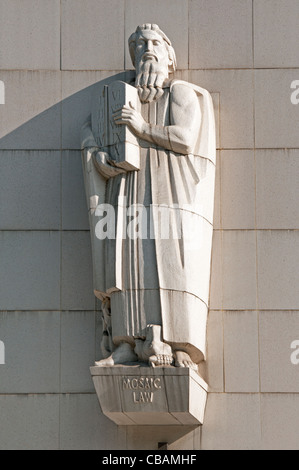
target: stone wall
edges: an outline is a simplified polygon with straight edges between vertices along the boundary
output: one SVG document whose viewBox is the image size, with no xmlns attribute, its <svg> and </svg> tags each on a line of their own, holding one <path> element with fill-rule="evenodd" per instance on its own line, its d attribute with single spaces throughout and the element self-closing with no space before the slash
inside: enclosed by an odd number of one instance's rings
<svg viewBox="0 0 299 470">
<path fill-rule="evenodd" d="M 298 242 L 299 234 L 298 176 L 299 170 L 299 107 L 291 102 L 291 82 L 299 80 L 298 27 L 299 3 L 295 0 L 0 0 L 0 292 L 0 341 L 5 347 L 5 364 L 0 363 L 0 449 L 156 449 L 158 442 L 168 441 L 172 449 L 262 449 L 298 448 L 297 425 L 299 418 L 299 366 L 291 362 L 291 342 L 299 338 Z M 137 25 L 145 22 L 156 22 L 173 41 L 178 61 L 177 76 L 212 91 L 217 119 L 218 159 L 210 308 L 208 331 L 208 361 L 201 371 L 210 386 L 204 426 L 183 435 L 181 428 L 117 427 L 101 414 L 88 369 L 99 356 L 101 315 L 92 291 L 91 249 L 80 156 L 79 131 L 89 112 L 91 95 L 96 82 L 131 67 L 126 41 Z"/>
</svg>

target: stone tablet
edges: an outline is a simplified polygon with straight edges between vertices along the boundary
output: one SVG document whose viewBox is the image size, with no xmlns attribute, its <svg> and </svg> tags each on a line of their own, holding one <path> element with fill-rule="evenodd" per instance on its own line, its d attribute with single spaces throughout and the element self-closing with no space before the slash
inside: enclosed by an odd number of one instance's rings
<svg viewBox="0 0 299 470">
<path fill-rule="evenodd" d="M 99 91 L 99 98 L 95 104 L 92 114 L 92 129 L 95 140 L 99 147 L 109 153 L 111 159 L 115 165 L 128 171 L 140 170 L 140 153 L 138 140 L 130 130 L 128 126 L 118 125 L 114 122 L 113 114 L 125 105 L 132 107 L 140 111 L 140 102 L 138 97 L 138 93 L 136 88 L 122 81 L 116 81 L 108 85 L 103 85 Z"/>
</svg>

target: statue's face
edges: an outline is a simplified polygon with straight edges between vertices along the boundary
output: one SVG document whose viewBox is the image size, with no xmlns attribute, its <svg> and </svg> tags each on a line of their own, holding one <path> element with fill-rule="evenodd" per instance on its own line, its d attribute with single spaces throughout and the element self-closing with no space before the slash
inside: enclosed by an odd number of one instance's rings
<svg viewBox="0 0 299 470">
<path fill-rule="evenodd" d="M 170 62 L 167 46 L 166 46 L 165 42 L 160 35 L 151 30 L 145 30 L 141 32 L 136 41 L 135 64 L 138 68 L 138 64 L 147 62 L 157 63 L 161 66 L 166 69 L 168 75 L 168 66 Z"/>
</svg>

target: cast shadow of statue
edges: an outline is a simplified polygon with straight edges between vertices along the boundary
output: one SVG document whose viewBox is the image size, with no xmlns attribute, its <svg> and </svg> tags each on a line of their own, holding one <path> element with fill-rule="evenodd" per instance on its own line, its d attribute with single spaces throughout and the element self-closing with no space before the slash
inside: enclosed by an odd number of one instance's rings
<svg viewBox="0 0 299 470">
<path fill-rule="evenodd" d="M 108 84 L 116 80 L 129 81 L 135 72 L 131 71 L 124 71 L 110 76 L 81 89 L 38 114 L 4 135 L 0 126 L 0 173 L 4 177 L 11 155 L 17 154 L 16 158 L 11 158 L 11 165 L 16 165 L 19 161 L 23 160 L 24 165 L 30 165 L 33 171 L 26 174 L 23 180 L 20 170 L 10 169 L 8 177 L 9 183 L 15 190 L 9 192 L 9 200 L 5 200 L 5 192 L 1 191 L 1 204 L 5 205 L 10 214 L 8 220 L 0 219 L 0 230 L 29 230 L 37 231 L 42 228 L 39 218 L 32 213 L 32 226 L 28 226 L 29 222 L 24 226 L 20 220 L 19 214 L 25 204 L 27 212 L 35 209 L 26 199 L 26 195 L 30 192 L 30 187 L 34 186 L 35 190 L 32 194 L 38 193 L 39 200 L 37 206 L 43 206 L 42 198 L 45 194 L 48 201 L 44 204 L 45 210 L 49 207 L 49 196 L 46 192 L 44 180 L 36 181 L 42 175 L 55 184 L 54 191 L 61 191 L 61 207 L 62 221 L 59 230 L 90 231 L 81 159 L 81 141 L 80 137 L 81 129 L 90 115 L 92 102 L 100 84 Z M 101 357 L 101 304 L 94 296 L 92 283 L 80 287 L 83 293 L 80 310 L 91 310 L 92 304 L 97 312 L 97 337 L 96 352 L 93 343 L 90 347 L 90 357 L 94 354 L 93 362 Z M 14 122 L 20 122 L 24 114 L 24 108 L 18 117 L 16 111 L 21 105 L 19 100 L 6 99 L 6 104 L 0 107 L 2 117 L 3 127 L 13 127 Z M 52 157 L 51 152 L 56 153 L 54 161 L 60 164 L 56 154 L 61 152 L 61 184 L 57 179 L 60 172 L 52 165 L 46 165 L 47 170 L 53 174 L 41 172 L 35 166 L 41 156 L 41 165 Z M 82 273 L 78 273 L 78 280 L 88 271 L 92 280 L 92 258 L 90 252 L 90 257 L 82 268 Z M 23 278 L 17 274 L 14 278 L 14 292 L 24 292 Z M 57 230 L 58 226 L 49 225 L 45 222 L 42 229 L 46 231 Z M 32 304 L 36 306 L 35 298 L 36 294 L 33 289 L 27 295 L 32 298 Z M 40 280 L 41 291 L 47 283 L 47 277 L 45 268 L 44 280 Z M 43 310 L 53 310 L 53 305 L 43 306 Z M 19 260 L 20 264 L 27 269 L 25 261 Z M 17 300 L 22 305 L 20 294 L 16 294 Z M 29 151 L 34 153 L 34 158 L 30 158 Z M 69 223 L 65 222 L 67 213 Z M 8 117 L 5 123 L 5 116 L 6 111 Z M 15 226 L 9 226 L 11 220 Z M 67 195 L 64 202 L 63 195 Z M 4 305 L 4 309 L 11 306 Z M 36 256 L 39 256 L 37 247 Z M 75 306 L 70 310 L 79 308 Z M 37 186 L 41 191 L 36 191 Z M 11 202 L 11 197 L 16 199 Z M 90 362 L 85 367 L 89 368 Z M 13 266 L 12 272 L 16 271 Z M 49 289 L 45 287 L 48 294 Z"/>
<path fill-rule="evenodd" d="M 7 133 L 0 138 L 0 150 L 56 150 L 75 149 L 80 150 L 81 145 L 80 140 L 80 134 L 81 128 L 90 114 L 92 97 L 96 92 L 97 87 L 99 83 L 109 84 L 113 81 L 118 80 L 128 81 L 134 76 L 134 71 L 125 71 L 106 78 L 87 87 L 86 87 L 62 100 Z M 5 111 L 9 106 L 18 107 L 18 103 L 9 101 L 9 97 L 7 97 L 5 106 L 3 105 L 2 112 L 4 117 L 3 121 L 5 122 Z M 4 132 L 0 130 L 0 136 Z M 17 114 L 13 117 L 17 118 Z"/>
<path fill-rule="evenodd" d="M 26 115 L 26 109 L 20 109 L 27 99 L 29 109 L 26 116 L 32 115 L 35 108 L 43 109 L 38 95 L 34 104 L 34 94 L 28 98 L 23 95 L 26 91 L 26 86 L 21 95 L 13 89 L 6 95 L 6 104 L 0 106 L 0 170 L 2 184 L 1 191 L 0 229 L 5 236 L 5 231 L 45 231 L 40 245 L 35 245 L 35 234 L 26 233 L 30 240 L 30 248 L 35 258 L 48 259 L 40 252 L 47 247 L 47 232 L 63 230 L 72 230 L 75 236 L 78 230 L 78 240 L 84 240 L 88 243 L 88 237 L 89 225 L 81 157 L 80 130 L 90 113 L 92 98 L 97 91 L 98 81 L 56 103 L 24 122 Z M 77 275 L 71 273 L 68 264 L 69 254 L 64 255 L 67 261 L 60 259 L 58 242 L 56 244 L 53 265 L 39 274 L 39 262 L 31 266 L 28 260 L 28 253 L 20 254 L 20 258 L 10 260 L 10 272 L 2 272 L 3 282 L 0 293 L 7 289 L 5 296 L 1 300 L 1 310 L 17 310 L 25 308 L 29 310 L 80 310 L 84 311 L 101 310 L 93 292 L 92 277 L 92 257 L 87 259 L 88 248 L 84 247 L 84 255 L 74 252 L 75 263 L 80 271 Z M 11 236 L 7 232 L 7 243 L 21 245 L 24 239 L 17 234 Z M 105 82 L 126 79 L 132 71 L 109 76 Z M 89 358 L 94 354 L 93 361 L 100 357 L 100 345 L 96 351 L 91 343 Z M 65 267 L 65 276 L 60 283 L 60 267 Z M 59 283 L 67 286 L 60 288 Z M 24 271 L 28 274 L 24 280 Z M 86 363 L 88 369 L 91 363 Z M 34 280 L 38 281 L 37 287 Z"/>
</svg>

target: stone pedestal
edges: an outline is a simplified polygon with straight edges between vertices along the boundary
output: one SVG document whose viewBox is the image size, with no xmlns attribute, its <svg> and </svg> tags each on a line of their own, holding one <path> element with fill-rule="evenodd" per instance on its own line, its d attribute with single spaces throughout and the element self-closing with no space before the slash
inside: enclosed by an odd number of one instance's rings
<svg viewBox="0 0 299 470">
<path fill-rule="evenodd" d="M 132 366 L 99 367 L 93 366 L 90 370 L 101 408 L 104 414 L 118 425 L 203 425 L 204 413 L 207 397 L 208 386 L 200 376 L 191 369 L 171 367 L 159 368 Z"/>
</svg>

